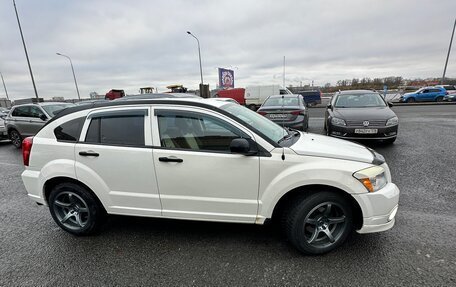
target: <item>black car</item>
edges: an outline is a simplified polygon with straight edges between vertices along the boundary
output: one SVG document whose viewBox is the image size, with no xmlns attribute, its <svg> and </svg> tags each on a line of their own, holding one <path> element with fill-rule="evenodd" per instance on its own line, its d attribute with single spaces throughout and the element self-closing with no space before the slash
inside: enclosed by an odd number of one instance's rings
<svg viewBox="0 0 456 287">
<path fill-rule="evenodd" d="M 286 95 L 274 95 L 267 98 L 258 110 L 258 113 L 275 122 L 280 125 L 305 131 L 308 129 L 308 118 L 309 118 L 305 103 L 301 95 L 288 94 Z"/>
<path fill-rule="evenodd" d="M 388 143 L 392 143 L 396 140 L 398 129 L 398 117 L 390 108 L 392 104 L 386 102 L 382 96 L 377 92 L 366 90 L 352 90 L 339 92 L 334 95 L 327 107 L 325 114 L 325 128 L 327 135 L 340 138 L 357 140 L 358 139 L 381 140 Z"/>
</svg>

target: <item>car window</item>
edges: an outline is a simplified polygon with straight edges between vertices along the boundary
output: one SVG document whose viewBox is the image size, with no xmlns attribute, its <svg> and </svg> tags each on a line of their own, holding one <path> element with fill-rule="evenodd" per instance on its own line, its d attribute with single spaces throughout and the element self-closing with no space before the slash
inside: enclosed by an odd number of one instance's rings
<svg viewBox="0 0 456 287">
<path fill-rule="evenodd" d="M 122 115 L 120 116 L 95 117 L 91 121 L 86 135 L 85 142 L 90 143 L 96 143 L 110 145 L 145 146 L 144 127 L 144 115 Z"/>
<path fill-rule="evenodd" d="M 79 138 L 83 125 L 85 121 L 85 117 L 82 117 L 74 119 L 62 124 L 54 129 L 54 133 L 58 141 L 65 141 L 76 142 L 80 139 Z"/>
<path fill-rule="evenodd" d="M 456 90 L 456 88 L 453 86 L 445 86 L 444 88 L 447 90 Z"/>
<path fill-rule="evenodd" d="M 206 151 L 230 152 L 230 145 L 232 140 L 236 138 L 250 138 L 246 134 L 228 123 L 211 116 L 193 112 L 175 111 L 157 111 L 160 141 L 162 147 Z"/>
<path fill-rule="evenodd" d="M 429 93 L 429 91 L 430 90 L 426 89 L 421 92 L 425 93 Z"/>
<path fill-rule="evenodd" d="M 365 94 L 340 94 L 337 98 L 334 106 L 337 108 L 348 108 L 369 107 L 382 107 L 386 106 L 385 102 L 379 94 L 375 93 L 369 93 Z"/>
<path fill-rule="evenodd" d="M 12 115 L 12 116 L 23 117 L 30 117 L 30 106 L 20 106 L 22 107 L 17 107 L 13 110 Z"/>
<path fill-rule="evenodd" d="M 44 115 L 43 111 L 38 107 L 34 106 L 30 106 L 30 117 L 39 118 Z"/>
<path fill-rule="evenodd" d="M 60 104 L 44 105 L 43 108 L 51 117 L 53 117 L 59 112 L 66 108 L 71 107 L 76 105 L 69 103 L 58 103 Z"/>
<path fill-rule="evenodd" d="M 298 97 L 283 97 L 285 98 L 279 97 L 274 97 L 272 98 L 268 98 L 263 104 L 263 106 L 284 106 L 286 107 L 291 106 L 296 107 L 294 106 L 299 106 L 299 102 Z"/>
<path fill-rule="evenodd" d="M 441 90 L 439 89 L 431 89 L 431 92 L 441 92 Z"/>
</svg>

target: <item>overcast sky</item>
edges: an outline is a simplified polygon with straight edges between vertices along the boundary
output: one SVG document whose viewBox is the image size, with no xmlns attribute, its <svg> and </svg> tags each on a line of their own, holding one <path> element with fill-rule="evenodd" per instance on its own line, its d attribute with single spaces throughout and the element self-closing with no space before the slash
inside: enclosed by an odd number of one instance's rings
<svg viewBox="0 0 456 287">
<path fill-rule="evenodd" d="M 204 80 L 214 89 L 217 82 L 217 67 L 233 67 L 235 74 L 235 85 L 241 87 L 256 84 L 282 83 L 283 56 L 286 56 L 286 85 L 309 84 L 313 79 L 315 85 L 333 84 L 340 79 L 366 76 L 371 77 L 402 76 L 408 78 L 441 77 L 456 12 L 456 0 L 427 1 L 411 0 L 355 1 L 349 0 L 277 1 L 188 1 L 109 1 L 17 0 L 16 2 L 29 54 L 39 96 L 45 98 L 56 96 L 75 98 L 76 94 L 70 66 L 68 60 L 54 53 L 59 52 L 71 56 L 82 97 L 88 97 L 92 90 L 102 94 L 113 88 L 125 89 L 128 94 L 137 93 L 140 87 L 153 86 L 164 92 L 169 84 L 179 83 L 191 88 L 196 88 L 200 80 L 196 40 L 185 33 L 190 29 L 201 41 Z M 33 89 L 11 0 L 0 0 L 0 71 L 4 76 L 11 99 L 34 97 Z M 454 44 L 447 71 L 447 77 L 456 77 L 456 49 Z M 0 86 L 0 98 L 6 95 Z"/>
</svg>

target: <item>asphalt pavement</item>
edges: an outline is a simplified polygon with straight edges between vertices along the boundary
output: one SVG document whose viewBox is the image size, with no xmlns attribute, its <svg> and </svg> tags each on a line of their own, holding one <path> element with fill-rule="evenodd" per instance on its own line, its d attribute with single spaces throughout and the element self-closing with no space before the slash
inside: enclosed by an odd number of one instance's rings
<svg viewBox="0 0 456 287">
<path fill-rule="evenodd" d="M 67 234 L 54 223 L 46 207 L 36 205 L 28 198 L 20 177 L 23 168 L 21 153 L 7 142 L 0 144 L 0 286 L 45 285 L 61 286 L 72 285 L 231 285 L 290 285 L 384 286 L 389 285 L 456 285 L 456 177 L 453 172 L 456 165 L 456 106 L 402 106 L 393 108 L 400 120 L 399 137 L 393 145 L 369 144 L 384 155 L 391 169 L 393 180 L 401 190 L 400 206 L 395 227 L 387 232 L 363 235 L 354 233 L 341 248 L 322 256 L 304 256 L 291 247 L 272 225 L 260 226 L 111 216 L 99 235 L 86 237 L 77 237 Z M 323 108 L 310 109 L 310 132 L 323 133 Z"/>
</svg>

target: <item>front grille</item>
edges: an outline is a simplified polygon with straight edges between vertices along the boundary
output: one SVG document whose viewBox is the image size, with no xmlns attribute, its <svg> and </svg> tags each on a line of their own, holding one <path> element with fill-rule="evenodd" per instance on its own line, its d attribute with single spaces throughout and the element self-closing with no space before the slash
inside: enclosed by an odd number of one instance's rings
<svg viewBox="0 0 456 287">
<path fill-rule="evenodd" d="M 368 127 L 376 127 L 385 126 L 386 124 L 386 120 L 371 120 L 355 121 L 351 121 L 347 120 L 346 122 L 347 126 L 364 126 L 363 122 L 368 121 L 369 123 Z"/>
</svg>

